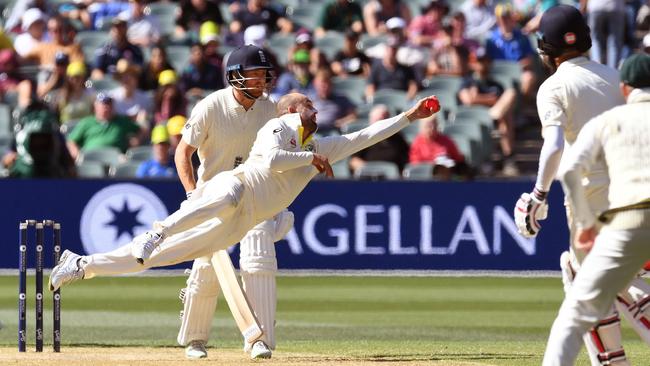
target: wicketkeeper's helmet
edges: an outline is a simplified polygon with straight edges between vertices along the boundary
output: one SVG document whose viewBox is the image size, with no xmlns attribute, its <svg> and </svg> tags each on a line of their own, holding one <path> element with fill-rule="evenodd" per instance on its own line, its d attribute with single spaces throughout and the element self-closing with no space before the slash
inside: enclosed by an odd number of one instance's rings
<svg viewBox="0 0 650 366">
<path fill-rule="evenodd" d="M 228 84 L 241 91 L 248 97 L 252 99 L 257 99 L 248 93 L 248 90 L 253 90 L 258 88 L 247 87 L 245 83 L 248 80 L 261 80 L 262 78 L 245 77 L 244 78 L 243 71 L 262 69 L 266 70 L 266 74 L 263 78 L 265 81 L 264 92 L 268 93 L 273 84 L 275 78 L 273 65 L 269 56 L 264 49 L 251 45 L 246 45 L 233 50 L 227 57 L 225 71 Z"/>
<path fill-rule="evenodd" d="M 577 51 L 582 53 L 588 51 L 591 47 L 592 43 L 590 35 L 590 29 L 581 13 L 574 7 L 566 5 L 557 5 L 549 9 L 543 13 L 537 35 L 538 47 L 538 53 L 553 57 L 557 57 L 567 51 Z"/>
</svg>

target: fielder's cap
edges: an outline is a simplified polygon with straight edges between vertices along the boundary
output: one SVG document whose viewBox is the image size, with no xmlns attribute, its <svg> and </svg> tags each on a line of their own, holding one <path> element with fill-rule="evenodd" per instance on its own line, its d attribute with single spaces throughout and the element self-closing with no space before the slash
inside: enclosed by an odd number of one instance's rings
<svg viewBox="0 0 650 366">
<path fill-rule="evenodd" d="M 169 134 L 167 129 L 166 126 L 162 125 L 157 125 L 152 129 L 151 140 L 152 144 L 169 143 Z"/>
<path fill-rule="evenodd" d="M 177 75 L 174 70 L 169 69 L 163 71 L 159 74 L 158 81 L 159 86 L 164 86 L 174 84 L 177 82 Z"/>
<path fill-rule="evenodd" d="M 65 53 L 61 51 L 57 51 L 55 54 L 55 63 L 58 65 L 67 65 L 69 62 L 69 56 Z"/>
<path fill-rule="evenodd" d="M 645 88 L 650 87 L 650 55 L 643 53 L 637 53 L 626 59 L 623 63 L 620 70 L 620 78 L 623 83 L 636 88 Z"/>
<path fill-rule="evenodd" d="M 293 58 L 293 62 L 299 64 L 306 64 L 310 63 L 310 56 L 309 51 L 303 49 L 299 49 L 294 53 Z"/>
<path fill-rule="evenodd" d="M 386 27 L 390 30 L 398 29 L 402 29 L 406 27 L 406 22 L 403 18 L 397 17 L 392 17 L 386 21 Z"/>
<path fill-rule="evenodd" d="M 46 21 L 46 16 L 40 9 L 36 8 L 31 8 L 26 10 L 21 19 L 21 25 L 23 31 L 27 31 L 31 25 L 38 21 Z"/>
<path fill-rule="evenodd" d="M 212 21 L 207 21 L 202 23 L 199 30 L 199 35 L 200 43 L 204 45 L 212 41 L 219 41 L 219 25 Z"/>
<path fill-rule="evenodd" d="M 167 126 L 168 134 L 172 136 L 179 135 L 182 133 L 182 130 L 187 121 L 186 117 L 185 117 L 181 115 L 177 115 L 172 117 L 167 121 Z"/>
<path fill-rule="evenodd" d="M 248 44 L 253 45 L 259 47 L 263 46 L 267 36 L 267 29 L 265 25 L 259 24 L 261 25 L 254 25 L 247 27 L 244 33 L 244 44 Z"/>
<path fill-rule="evenodd" d="M 68 77 L 85 76 L 86 74 L 86 68 L 84 63 L 79 61 L 76 61 L 69 64 L 66 70 L 66 74 Z"/>
<path fill-rule="evenodd" d="M 270 58 L 262 48 L 251 45 L 245 45 L 234 50 L 228 57 L 226 71 L 242 70 L 267 69 L 272 69 L 273 67 L 270 62 Z"/>
<path fill-rule="evenodd" d="M 114 99 L 107 94 L 103 93 L 99 93 L 98 95 L 97 93 L 96 101 L 105 104 L 112 104 Z"/>
<path fill-rule="evenodd" d="M 544 12 L 541 19 L 538 33 L 543 38 L 544 42 L 551 44 L 554 47 L 562 49 L 569 47 L 577 47 L 590 38 L 589 29 L 583 16 L 575 7 L 567 5 L 557 5 Z"/>
</svg>

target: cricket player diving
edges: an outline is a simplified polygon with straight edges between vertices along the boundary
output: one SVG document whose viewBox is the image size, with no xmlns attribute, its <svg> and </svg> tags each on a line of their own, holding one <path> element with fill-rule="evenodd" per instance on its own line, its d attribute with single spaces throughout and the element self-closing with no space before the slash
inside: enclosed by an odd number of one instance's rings
<svg viewBox="0 0 650 366">
<path fill-rule="evenodd" d="M 543 362 L 543 366 L 560 366 L 573 365 L 580 349 L 582 335 L 610 309 L 618 293 L 624 290 L 650 256 L 650 54 L 636 54 L 625 60 L 621 68 L 621 90 L 627 101 L 626 105 L 616 107 L 598 116 L 584 126 L 559 173 L 568 199 L 574 209 L 574 220 L 578 229 L 576 235 L 576 246 L 590 249 L 561 307 L 550 334 Z M 612 207 L 598 218 L 605 223 L 598 233 L 596 224 L 598 212 L 592 211 L 581 181 L 583 172 L 589 172 L 595 164 L 605 162 L 610 180 L 608 196 Z M 636 312 L 643 313 L 638 307 Z"/>
<path fill-rule="evenodd" d="M 67 251 L 63 253 L 59 262 L 52 271 L 49 281 L 51 291 L 80 279 L 89 279 L 96 276 L 114 275 L 136 272 L 149 268 L 170 265 L 209 255 L 238 242 L 258 223 L 272 218 L 291 204 L 313 177 L 320 173 L 333 177 L 331 163 L 344 159 L 354 153 L 390 137 L 414 121 L 431 116 L 441 109 L 437 99 L 433 96 L 419 100 L 411 109 L 394 117 L 379 121 L 359 131 L 344 135 L 312 138 L 317 126 L 317 111 L 309 98 L 301 94 L 294 93 L 283 96 L 278 103 L 278 117 L 270 120 L 259 130 L 247 160 L 233 170 L 221 172 L 196 189 L 198 198 L 185 202 L 180 209 L 161 221 L 154 222 L 153 229 L 134 238 L 130 243 L 111 252 L 83 256 Z"/>
<path fill-rule="evenodd" d="M 183 130 L 183 137 L 176 150 L 175 161 L 179 177 L 190 201 L 199 198 L 204 184 L 219 173 L 235 168 L 247 158 L 258 131 L 266 122 L 277 116 L 276 104 L 267 98 L 274 79 L 273 68 L 269 57 L 263 49 L 250 45 L 237 48 L 227 58 L 224 75 L 230 87 L 211 93 L 197 104 Z M 275 217 L 257 224 L 240 241 L 240 265 L 243 288 L 264 332 L 263 337 L 253 344 L 245 342 L 244 349 L 250 353 L 251 358 L 270 358 L 275 347 L 276 282 L 277 262 L 275 254 L 274 242 L 284 237 L 293 225 L 293 214 L 284 210 Z M 224 253 L 217 253 L 197 258 L 194 262 L 185 288 L 180 291 L 183 307 L 181 314 L 181 325 L 177 339 L 180 345 L 186 346 L 185 353 L 188 358 L 199 358 L 208 357 L 206 348 L 220 288 L 216 271 L 222 271 L 230 266 L 213 267 L 211 259 Z M 192 156 L 195 151 L 201 162 L 195 179 L 192 163 Z M 224 255 L 221 260 L 231 260 Z"/>
<path fill-rule="evenodd" d="M 619 76 L 616 70 L 589 60 L 584 54 L 591 48 L 590 30 L 580 12 L 572 6 L 559 5 L 549 9 L 542 15 L 538 36 L 538 50 L 545 66 L 553 73 L 540 87 L 537 97 L 537 108 L 542 125 L 543 145 L 540 153 L 538 174 L 533 192 L 522 194 L 514 209 L 514 218 L 520 234 L 530 238 L 535 237 L 541 228 L 538 221 L 546 218 L 548 208 L 546 198 L 552 183 L 560 166 L 565 163 L 566 155 L 562 152 L 574 144 L 580 131 L 588 121 L 605 111 L 625 102 L 619 91 Z M 622 313 L 645 342 L 650 344 L 650 296 L 650 287 L 641 278 L 635 278 L 627 289 L 619 293 L 615 305 L 584 337 L 585 342 L 592 365 L 628 365 L 621 341 L 620 319 L 618 313 Z M 593 212 L 603 212 L 609 208 L 607 189 L 609 182 L 605 164 L 601 162 L 596 164 L 582 177 L 587 201 Z M 563 253 L 560 259 L 565 293 L 569 291 L 586 253 L 573 245 L 577 229 L 573 213 L 575 209 L 570 201 L 565 200 L 565 204 L 570 234 L 570 251 Z"/>
</svg>

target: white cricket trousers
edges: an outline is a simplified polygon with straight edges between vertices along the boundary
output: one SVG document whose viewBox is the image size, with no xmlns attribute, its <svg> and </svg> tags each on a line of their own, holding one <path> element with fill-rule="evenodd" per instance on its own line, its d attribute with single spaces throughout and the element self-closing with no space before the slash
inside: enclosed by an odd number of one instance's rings
<svg viewBox="0 0 650 366">
<path fill-rule="evenodd" d="M 543 361 L 543 366 L 562 366 L 573 365 L 581 347 L 583 334 L 610 310 L 617 293 L 625 289 L 650 257 L 650 210 L 622 212 L 617 214 L 612 223 L 603 227 L 591 252 L 586 256 L 569 292 L 564 300 L 552 327 Z"/>
</svg>

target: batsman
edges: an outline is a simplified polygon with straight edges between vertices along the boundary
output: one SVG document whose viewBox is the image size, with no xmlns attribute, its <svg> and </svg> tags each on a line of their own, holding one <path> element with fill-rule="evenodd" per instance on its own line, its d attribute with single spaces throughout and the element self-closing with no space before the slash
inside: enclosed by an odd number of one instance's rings
<svg viewBox="0 0 650 366">
<path fill-rule="evenodd" d="M 624 103 L 619 87 L 620 80 L 616 70 L 590 60 L 584 55 L 591 47 L 590 30 L 581 14 L 575 7 L 559 5 L 549 9 L 542 15 L 538 36 L 538 51 L 545 66 L 552 74 L 540 87 L 537 97 L 537 107 L 542 126 L 543 144 L 540 154 L 537 178 L 533 192 L 522 194 L 514 209 L 514 217 L 519 231 L 523 236 L 531 238 L 536 236 L 541 228 L 539 222 L 547 217 L 547 194 L 561 164 L 565 164 L 564 149 L 572 147 L 584 125 L 590 120 L 605 111 Z M 637 278 L 617 296 L 616 306 L 585 335 L 584 340 L 592 365 L 629 365 L 622 345 L 619 313 L 623 314 L 644 341 L 650 345 L 650 287 L 643 279 Z M 605 165 L 601 161 L 582 180 L 590 207 L 593 212 L 602 212 L 610 208 L 607 193 L 609 181 Z M 565 200 L 566 212 L 570 235 L 570 251 L 563 253 L 560 259 L 565 292 L 569 291 L 586 253 L 573 245 L 577 228 L 574 219 L 574 208 Z"/>
</svg>

